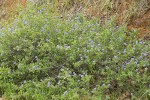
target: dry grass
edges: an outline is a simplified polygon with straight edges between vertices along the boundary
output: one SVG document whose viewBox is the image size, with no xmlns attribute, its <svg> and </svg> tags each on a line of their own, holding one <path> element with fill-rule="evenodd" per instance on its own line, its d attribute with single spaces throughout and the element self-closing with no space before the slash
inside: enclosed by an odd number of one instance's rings
<svg viewBox="0 0 150 100">
<path fill-rule="evenodd" d="M 118 25 L 126 23 L 128 25 L 128 29 L 131 30 L 137 29 L 141 33 L 138 37 L 142 36 L 142 37 L 150 33 L 150 0 L 69 0 L 63 1 L 65 0 L 59 0 L 58 4 L 56 4 L 58 9 L 59 8 L 62 10 L 59 10 L 64 16 L 68 14 L 73 15 L 77 13 L 82 13 L 89 18 L 91 18 L 95 17 L 99 19 L 100 19 L 100 21 L 104 22 L 112 17 L 115 17 Z"/>
<path fill-rule="evenodd" d="M 0 3 L 0 21 L 2 19 L 6 19 L 6 20 L 15 13 L 16 15 L 17 11 L 17 7 L 21 5 L 24 7 L 26 6 L 26 0 L 1 0 Z"/>
<path fill-rule="evenodd" d="M 0 99 L 1 100 L 5 100 L 7 99 L 1 98 Z"/>
<path fill-rule="evenodd" d="M 141 36 L 143 34 L 149 34 L 150 32 L 150 0 L 51 0 L 51 2 L 47 2 L 47 0 L 35 0 L 38 2 L 34 2 L 38 5 L 46 2 L 51 4 L 51 8 L 50 6 L 51 11 L 55 13 L 55 12 L 63 14 L 62 15 L 62 17 L 66 17 L 66 15 L 73 16 L 77 14 L 78 13 L 82 13 L 89 18 L 97 17 L 102 23 L 104 23 L 112 17 L 114 17 L 116 18 L 116 22 L 118 25 L 126 23 L 128 25 L 128 29 L 130 30 L 137 29 L 139 30 L 141 34 L 138 36 Z M 16 9 L 16 5 L 20 4 L 19 0 L 7 0 L 7 2 L 4 3 L 3 10 L 0 11 L 1 15 L 0 14 L 0 19 L 5 18 L 7 19 L 9 14 Z M 26 0 L 21 0 L 21 3 L 25 8 L 26 4 Z M 0 3 L 0 5 L 2 5 L 1 1 Z M 6 1 L 6 0 L 2 0 L 2 1 Z"/>
</svg>

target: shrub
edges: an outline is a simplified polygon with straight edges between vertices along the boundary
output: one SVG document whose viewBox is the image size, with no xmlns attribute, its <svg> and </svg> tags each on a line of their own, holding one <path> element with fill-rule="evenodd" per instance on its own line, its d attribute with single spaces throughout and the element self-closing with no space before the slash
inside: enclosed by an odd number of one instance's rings
<svg viewBox="0 0 150 100">
<path fill-rule="evenodd" d="M 10 99 L 21 100 L 53 100 L 58 99 L 62 100 L 97 99 L 105 99 L 112 98 L 116 99 L 124 93 L 129 92 L 134 100 L 140 97 L 144 99 L 148 99 L 150 97 L 147 92 L 149 92 L 150 79 L 149 68 L 150 63 L 149 60 L 149 41 L 144 41 L 135 39 L 136 32 L 128 32 L 125 26 L 117 26 L 111 21 L 106 25 L 108 26 L 103 26 L 95 20 L 89 20 L 81 15 L 77 15 L 76 17 L 66 19 L 62 19 L 58 16 L 54 15 L 46 10 L 46 7 L 41 6 L 38 8 L 34 8 L 23 13 L 19 15 L 19 18 L 14 21 L 14 23 L 4 30 L 1 30 L 0 39 L 0 89 L 1 89 L 0 93 Z"/>
</svg>

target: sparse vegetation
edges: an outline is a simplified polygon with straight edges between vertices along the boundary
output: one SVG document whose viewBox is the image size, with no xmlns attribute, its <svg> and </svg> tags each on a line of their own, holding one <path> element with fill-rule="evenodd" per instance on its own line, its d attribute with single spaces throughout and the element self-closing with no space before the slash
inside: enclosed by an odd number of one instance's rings
<svg viewBox="0 0 150 100">
<path fill-rule="evenodd" d="M 128 23 L 119 26 L 116 18 L 112 17 L 104 23 L 99 20 L 101 19 L 85 17 L 81 12 L 74 15 L 64 16 L 67 10 L 72 8 L 72 4 L 81 4 L 87 7 L 89 6 L 84 4 L 86 0 L 67 0 L 61 3 L 56 0 L 53 0 L 49 3 L 40 3 L 35 5 L 30 2 L 26 8 L 18 14 L 18 16 L 8 25 L 0 29 L 0 96 L 4 97 L 8 100 L 106 100 L 124 100 L 128 99 L 133 100 L 150 100 L 150 58 L 149 54 L 150 48 L 150 41 L 136 38 L 138 31 L 128 31 L 127 27 Z M 110 2 L 106 0 L 108 6 Z M 101 9 L 100 11 L 105 11 L 105 9 Z M 63 13 L 57 12 L 62 10 Z M 52 2 L 55 5 L 51 5 Z"/>
</svg>

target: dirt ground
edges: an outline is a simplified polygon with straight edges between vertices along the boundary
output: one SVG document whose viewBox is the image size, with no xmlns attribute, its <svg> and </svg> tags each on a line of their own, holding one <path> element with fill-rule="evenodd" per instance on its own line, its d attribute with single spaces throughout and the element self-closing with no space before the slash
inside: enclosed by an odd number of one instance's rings
<svg viewBox="0 0 150 100">
<path fill-rule="evenodd" d="M 2 98 L 0 98 L 0 100 L 5 100 Z"/>
</svg>

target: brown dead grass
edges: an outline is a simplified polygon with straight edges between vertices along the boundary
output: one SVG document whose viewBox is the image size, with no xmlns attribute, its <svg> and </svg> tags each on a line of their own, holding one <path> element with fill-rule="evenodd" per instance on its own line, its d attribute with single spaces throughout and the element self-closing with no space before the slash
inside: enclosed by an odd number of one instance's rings
<svg viewBox="0 0 150 100">
<path fill-rule="evenodd" d="M 112 17 L 115 17 L 116 19 L 117 24 L 119 25 L 124 23 L 127 24 L 128 29 L 131 30 L 139 30 L 140 34 L 136 37 L 140 38 L 144 38 L 146 36 L 150 36 L 150 0 L 55 0 L 55 4 L 53 4 L 52 3 L 54 12 L 57 11 L 63 15 L 61 16 L 65 16 L 69 14 L 72 15 L 73 15 L 77 13 L 82 13 L 89 18 L 91 18 L 95 17 L 99 19 L 103 22 L 101 23 L 106 23 L 104 22 Z M 9 13 L 13 12 L 17 9 L 17 5 L 20 4 L 26 7 L 26 0 L 7 0 L 6 5 L 5 3 L 6 13 L 0 16 L 0 19 L 4 18 L 7 19 L 9 14 Z M 4 1 L 5 0 L 1 0 L 0 5 L 0 6 L 2 5 L 2 1 Z"/>
<path fill-rule="evenodd" d="M 149 36 L 150 32 L 150 0 L 83 0 L 82 4 L 81 6 L 81 2 L 79 3 L 77 7 L 77 3 L 71 3 L 76 5 L 72 6 L 71 13 L 77 12 L 78 11 L 84 13 L 85 15 L 86 16 L 90 18 L 96 17 L 100 19 L 103 23 L 104 22 L 112 17 L 112 16 L 115 17 L 118 25 L 121 24 L 126 23 L 129 30 L 138 30 L 140 34 L 138 34 L 137 38 L 143 38 Z"/>
<path fill-rule="evenodd" d="M 23 5 L 21 6 L 26 7 L 26 0 L 0 0 L 0 20 L 3 19 L 7 20 L 9 17 L 12 17 L 12 14 L 15 13 L 16 13 L 17 8 L 19 5 Z"/>
<path fill-rule="evenodd" d="M 138 38 L 143 38 L 149 36 L 150 32 L 150 0 L 65 0 L 67 1 L 61 0 L 56 0 L 57 2 L 57 8 L 59 8 L 58 12 L 62 12 L 62 16 L 66 16 L 69 12 L 69 15 L 73 15 L 79 13 L 83 13 L 86 17 L 91 18 L 95 17 L 99 19 L 100 19 L 101 22 L 104 23 L 112 17 L 115 17 L 118 25 L 123 24 L 127 24 L 128 29 L 131 30 L 137 30 L 139 31 Z"/>
</svg>

